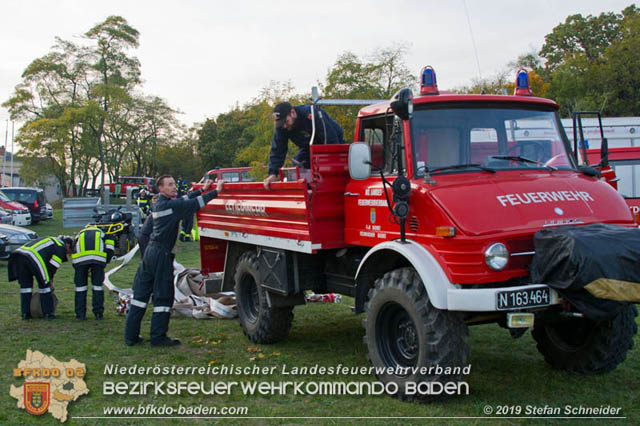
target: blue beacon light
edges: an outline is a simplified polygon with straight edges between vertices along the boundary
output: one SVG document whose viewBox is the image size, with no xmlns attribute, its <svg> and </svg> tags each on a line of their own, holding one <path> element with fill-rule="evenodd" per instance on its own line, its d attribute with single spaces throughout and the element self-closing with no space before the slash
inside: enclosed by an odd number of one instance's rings
<svg viewBox="0 0 640 426">
<path fill-rule="evenodd" d="M 514 95 L 519 96 L 531 96 L 533 95 L 530 89 L 528 74 L 524 69 L 520 69 L 517 74 L 516 81 L 516 86 L 515 90 Z"/>
<path fill-rule="evenodd" d="M 427 66 L 422 69 L 421 75 L 421 80 L 420 95 L 438 95 L 439 93 L 437 85 L 436 75 L 434 70 L 431 66 Z"/>
</svg>

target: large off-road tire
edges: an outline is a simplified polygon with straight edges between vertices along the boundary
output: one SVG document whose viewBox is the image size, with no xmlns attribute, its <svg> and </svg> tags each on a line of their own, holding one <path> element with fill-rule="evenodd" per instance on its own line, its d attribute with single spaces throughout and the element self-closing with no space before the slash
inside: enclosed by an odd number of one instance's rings
<svg viewBox="0 0 640 426">
<path fill-rule="evenodd" d="M 443 392 L 436 394 L 439 386 L 430 384 L 436 381 L 443 385 L 449 382 L 459 383 L 469 358 L 468 330 L 459 313 L 436 309 L 430 302 L 423 283 L 416 271 L 412 268 L 405 267 L 386 273 L 369 292 L 365 307 L 367 315 L 363 323 L 365 330 L 365 342 L 368 347 L 368 357 L 374 367 L 384 367 L 388 370 L 383 373 L 375 372 L 378 379 L 385 384 L 393 382 L 397 385 L 398 391 L 390 394 L 402 399 L 434 399 L 447 395 Z M 425 394 L 411 392 L 411 386 L 418 383 Z M 409 367 L 405 374 L 397 367 Z"/>
<path fill-rule="evenodd" d="M 552 367 L 582 373 L 605 373 L 613 370 L 619 364 L 625 360 L 627 352 L 633 347 L 633 340 L 637 330 L 636 317 L 639 313 L 634 305 L 629 305 L 613 318 L 607 321 L 595 322 L 585 318 L 570 318 L 561 322 L 542 324 L 533 327 L 532 336 L 536 341 L 538 350 Z"/>
<path fill-rule="evenodd" d="M 118 251 L 117 256 L 122 256 L 128 253 L 128 252 L 130 248 L 130 242 L 128 236 L 124 234 L 122 234 L 118 237 L 118 241 L 117 250 Z"/>
<path fill-rule="evenodd" d="M 293 319 L 293 306 L 275 308 L 268 305 L 266 290 L 260 286 L 261 280 L 259 272 L 257 256 L 255 252 L 246 252 L 241 255 L 236 264 L 234 279 L 235 283 L 236 303 L 240 324 L 244 333 L 251 342 L 264 344 L 273 343 L 284 340 L 288 335 Z"/>
</svg>

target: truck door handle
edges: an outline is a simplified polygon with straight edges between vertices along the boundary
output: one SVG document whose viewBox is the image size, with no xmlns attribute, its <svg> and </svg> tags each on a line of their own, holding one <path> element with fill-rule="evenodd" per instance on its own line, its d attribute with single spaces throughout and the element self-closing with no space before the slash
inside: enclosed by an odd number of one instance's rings
<svg viewBox="0 0 640 426">
<path fill-rule="evenodd" d="M 357 196 L 361 195 L 358 193 L 346 192 L 345 191 L 344 196 Z"/>
</svg>

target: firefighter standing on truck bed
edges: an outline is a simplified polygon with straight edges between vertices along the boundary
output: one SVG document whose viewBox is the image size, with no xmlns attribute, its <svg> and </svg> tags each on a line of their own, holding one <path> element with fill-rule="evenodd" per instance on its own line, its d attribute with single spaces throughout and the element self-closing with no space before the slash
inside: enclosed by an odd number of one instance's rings
<svg viewBox="0 0 640 426">
<path fill-rule="evenodd" d="M 313 130 L 312 126 L 311 105 L 302 105 L 293 107 L 289 102 L 283 102 L 275 106 L 273 113 L 273 118 L 275 122 L 275 128 L 269 157 L 268 176 L 264 181 L 265 188 L 270 190 L 270 183 L 277 180 L 278 171 L 284 163 L 288 148 L 289 139 L 300 148 L 293 161 L 307 170 L 310 166 L 310 152 L 309 147 Z M 314 143 L 327 144 L 345 144 L 343 128 L 324 111 L 316 106 L 314 115 L 315 127 L 315 138 Z"/>
<path fill-rule="evenodd" d="M 216 190 L 206 192 L 212 184 L 212 180 L 206 180 L 202 189 L 188 194 L 188 199 L 181 198 L 175 199 L 177 192 L 175 180 L 171 176 L 165 175 L 159 178 L 157 182 L 159 193 L 158 201 L 153 209 L 153 230 L 150 241 L 136 275 L 133 286 L 133 297 L 130 310 L 127 316 L 124 333 L 125 343 L 130 346 L 143 342 L 139 335 L 141 322 L 152 292 L 154 305 L 151 323 L 150 341 L 152 346 L 174 346 L 182 343 L 177 339 L 172 339 L 167 336 L 171 308 L 174 300 L 173 271 L 174 254 L 172 250 L 176 242 L 180 220 L 187 214 L 193 214 L 217 196 L 223 190 L 223 181 L 218 182 Z"/>
<path fill-rule="evenodd" d="M 17 279 L 20 285 L 21 314 L 23 320 L 31 319 L 31 312 L 30 308 L 33 289 L 33 277 L 37 280 L 39 289 L 41 309 L 45 318 L 55 320 L 53 295 L 51 293 L 53 289 L 53 278 L 61 263 L 66 261 L 73 247 L 73 239 L 69 237 L 43 237 L 28 242 L 12 253 L 9 262 L 9 282 Z"/>
<path fill-rule="evenodd" d="M 97 320 L 102 320 L 104 312 L 104 289 L 103 285 L 105 276 L 104 270 L 107 263 L 109 263 L 114 253 L 114 241 L 101 230 L 95 227 L 87 227 L 77 234 L 74 252 L 71 257 L 75 273 L 74 279 L 75 287 L 75 312 L 76 318 L 82 320 L 86 319 L 86 303 L 88 288 L 88 276 L 91 271 L 92 291 L 92 312 Z"/>
</svg>

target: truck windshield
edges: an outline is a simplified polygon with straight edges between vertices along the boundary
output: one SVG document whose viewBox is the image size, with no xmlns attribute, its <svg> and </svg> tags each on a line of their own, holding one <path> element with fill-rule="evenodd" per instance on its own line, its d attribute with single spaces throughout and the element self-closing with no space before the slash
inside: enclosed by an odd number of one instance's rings
<svg viewBox="0 0 640 426">
<path fill-rule="evenodd" d="M 467 105 L 463 107 L 419 109 L 414 112 L 411 123 L 411 135 L 415 172 L 418 176 L 437 169 L 441 173 L 456 173 L 486 169 L 495 170 L 545 168 L 550 170 L 575 168 L 573 160 L 569 154 L 570 146 L 555 112 L 550 110 L 511 108 L 507 107 L 493 108 L 478 108 Z"/>
</svg>

